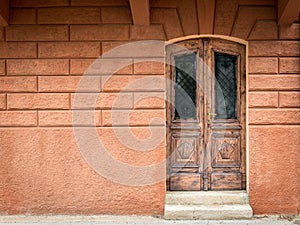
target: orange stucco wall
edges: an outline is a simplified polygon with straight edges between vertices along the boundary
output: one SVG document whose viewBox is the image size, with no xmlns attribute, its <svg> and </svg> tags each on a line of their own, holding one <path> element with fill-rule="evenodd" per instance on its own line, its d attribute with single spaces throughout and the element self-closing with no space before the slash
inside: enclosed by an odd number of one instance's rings
<svg viewBox="0 0 300 225">
<path fill-rule="evenodd" d="M 137 186 L 130 186 L 113 181 L 98 174 L 87 163 L 80 154 L 74 135 L 72 124 L 72 111 L 76 88 L 83 74 L 96 58 L 118 45 L 137 40 L 168 40 L 189 35 L 199 34 L 195 0 L 151 0 L 151 26 L 133 26 L 129 6 L 126 0 L 107 1 L 103 0 L 10 0 L 10 26 L 0 29 L 0 210 L 0 214 L 49 214 L 53 213 L 66 214 L 119 214 L 162 215 L 164 207 L 165 181 Z M 249 183 L 250 202 L 255 214 L 299 214 L 300 208 L 300 138 L 300 83 L 299 20 L 288 27 L 278 27 L 276 21 L 276 0 L 216 0 L 214 34 L 236 37 L 248 41 L 248 65 Z M 163 161 L 165 156 L 165 137 L 151 151 L 143 152 L 135 151 L 118 140 L 112 128 L 111 108 L 117 96 L 122 95 L 122 101 L 114 105 L 120 118 L 126 117 L 126 110 L 130 109 L 129 124 L 135 136 L 140 140 L 147 140 L 155 129 L 164 130 L 165 106 L 163 99 L 165 89 L 164 83 L 155 79 L 164 76 L 164 63 L 146 62 L 125 58 L 133 63 L 120 70 L 107 83 L 105 76 L 96 76 L 88 86 L 91 92 L 102 91 L 96 102 L 95 122 L 96 130 L 110 154 L 115 158 L 132 165 L 149 165 Z M 125 86 L 139 78 L 152 78 L 144 85 L 119 93 Z M 124 124 L 120 123 L 115 125 L 122 130 Z M 113 165 L 105 165 L 113 170 Z M 158 170 L 153 177 L 162 172 Z M 152 118 L 158 119 L 154 124 Z"/>
</svg>

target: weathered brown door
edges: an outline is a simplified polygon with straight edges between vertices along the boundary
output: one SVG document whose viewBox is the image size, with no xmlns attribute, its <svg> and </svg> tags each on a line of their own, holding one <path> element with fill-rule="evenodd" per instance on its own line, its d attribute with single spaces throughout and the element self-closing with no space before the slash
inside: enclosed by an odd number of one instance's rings
<svg viewBox="0 0 300 225">
<path fill-rule="evenodd" d="M 185 41 L 167 46 L 167 67 L 166 72 L 169 79 L 167 96 L 168 94 L 167 133 L 168 147 L 167 156 L 168 160 L 167 171 L 167 184 L 168 190 L 233 190 L 244 189 L 246 181 L 245 166 L 245 82 L 245 46 L 240 44 L 225 40 L 204 38 Z"/>
</svg>

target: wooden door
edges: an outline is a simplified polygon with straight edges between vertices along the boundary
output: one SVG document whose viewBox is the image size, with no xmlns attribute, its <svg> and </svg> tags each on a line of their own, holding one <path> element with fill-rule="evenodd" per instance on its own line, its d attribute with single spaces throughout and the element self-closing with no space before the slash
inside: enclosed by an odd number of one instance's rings
<svg viewBox="0 0 300 225">
<path fill-rule="evenodd" d="M 244 189 L 246 181 L 245 166 L 245 49 L 243 45 L 224 40 L 207 38 L 184 41 L 167 47 L 167 59 L 166 72 L 169 79 L 167 91 L 168 98 L 167 105 L 167 157 L 168 161 L 167 170 L 167 184 L 168 190 L 235 190 Z"/>
</svg>

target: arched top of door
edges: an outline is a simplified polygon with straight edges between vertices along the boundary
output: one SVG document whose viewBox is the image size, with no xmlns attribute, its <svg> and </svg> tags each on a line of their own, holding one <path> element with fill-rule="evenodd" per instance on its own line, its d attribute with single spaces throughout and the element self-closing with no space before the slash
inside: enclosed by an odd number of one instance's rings
<svg viewBox="0 0 300 225">
<path fill-rule="evenodd" d="M 244 45 L 247 47 L 249 42 L 242 39 L 230 36 L 220 35 L 190 35 L 188 36 L 187 36 L 171 39 L 166 42 L 166 46 L 172 44 L 184 41 L 186 41 L 194 39 L 202 39 L 204 38 L 217 39 L 230 41 Z"/>
</svg>

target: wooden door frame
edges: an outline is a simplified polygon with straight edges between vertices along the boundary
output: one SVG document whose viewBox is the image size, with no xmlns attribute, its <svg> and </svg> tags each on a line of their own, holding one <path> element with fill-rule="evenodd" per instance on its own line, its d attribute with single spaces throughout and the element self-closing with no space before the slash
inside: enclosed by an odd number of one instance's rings
<svg viewBox="0 0 300 225">
<path fill-rule="evenodd" d="M 245 100 L 245 114 L 246 112 L 245 119 L 245 136 L 246 158 L 245 162 L 246 174 L 246 190 L 249 194 L 249 136 L 248 115 L 248 110 L 249 112 L 248 105 L 248 91 L 249 87 L 248 82 L 249 84 L 248 77 L 248 42 L 244 40 L 239 38 L 222 35 L 191 35 L 182 37 L 179 38 L 171 39 L 166 42 L 166 47 L 171 44 L 175 44 L 179 42 L 186 41 L 194 39 L 201 39 L 206 38 L 213 39 L 217 39 L 230 41 L 235 43 L 240 44 L 245 46 L 245 72 L 246 76 L 245 81 L 245 89 L 246 93 Z M 168 127 L 166 131 L 167 139 L 168 141 L 169 136 Z M 167 110 L 169 110 L 170 109 L 166 108 L 166 112 L 167 117 L 169 113 Z M 168 164 L 167 166 L 166 170 L 167 168 L 168 170 Z"/>
</svg>

